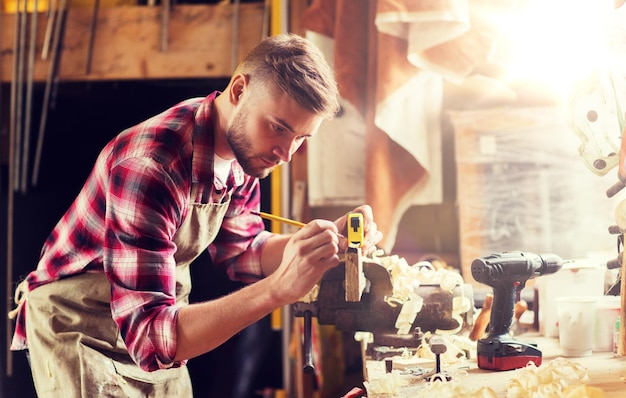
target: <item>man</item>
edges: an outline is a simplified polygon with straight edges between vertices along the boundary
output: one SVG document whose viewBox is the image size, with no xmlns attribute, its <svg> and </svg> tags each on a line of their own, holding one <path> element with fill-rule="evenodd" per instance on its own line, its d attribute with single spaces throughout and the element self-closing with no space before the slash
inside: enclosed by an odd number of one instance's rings
<svg viewBox="0 0 626 398">
<path fill-rule="evenodd" d="M 158 396 L 177 397 L 193 396 L 185 361 L 210 351 L 275 309 L 294 302 L 311 290 L 325 271 L 339 264 L 338 254 L 348 245 L 342 234 L 346 223 L 346 215 L 335 221 L 314 220 L 292 235 L 276 235 L 263 230 L 263 220 L 252 213 L 260 208 L 259 178 L 265 178 L 275 166 L 288 161 L 305 140 L 315 134 L 324 119 L 332 117 L 338 108 L 336 84 L 332 72 L 319 51 L 298 35 L 281 35 L 268 38 L 257 45 L 236 70 L 225 90 L 202 98 L 189 99 L 119 134 L 103 149 L 81 192 L 46 240 L 38 266 L 18 287 L 19 305 L 12 315 L 17 316 L 12 350 L 28 350 L 35 387 L 40 397 Z M 243 288 L 217 300 L 188 304 L 191 285 L 189 264 L 208 247 L 214 265 L 233 279 L 249 283 Z M 372 249 L 381 238 L 368 205 L 354 209 L 365 214 L 366 250 Z"/>
</svg>

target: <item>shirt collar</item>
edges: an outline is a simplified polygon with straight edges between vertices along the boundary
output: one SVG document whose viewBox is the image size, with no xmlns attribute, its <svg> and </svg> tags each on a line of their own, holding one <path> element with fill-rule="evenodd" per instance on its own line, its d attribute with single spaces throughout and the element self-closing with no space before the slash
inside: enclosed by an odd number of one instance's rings
<svg viewBox="0 0 626 398">
<path fill-rule="evenodd" d="M 215 91 L 204 99 L 196 111 L 193 136 L 193 146 L 192 177 L 194 183 L 211 181 L 215 184 L 216 179 L 214 177 L 213 166 L 215 146 L 215 131 L 214 118 L 212 113 L 214 100 L 222 93 L 219 91 Z M 240 164 L 235 160 L 232 164 L 232 172 L 226 183 L 227 187 L 236 186 L 241 186 L 244 182 L 244 172 Z"/>
</svg>

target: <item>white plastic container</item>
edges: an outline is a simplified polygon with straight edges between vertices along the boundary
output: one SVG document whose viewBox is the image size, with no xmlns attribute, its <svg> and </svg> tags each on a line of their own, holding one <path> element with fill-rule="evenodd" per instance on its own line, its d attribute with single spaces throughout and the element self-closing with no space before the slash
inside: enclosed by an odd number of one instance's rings
<svg viewBox="0 0 626 398">
<path fill-rule="evenodd" d="M 603 351 L 613 351 L 614 345 L 615 324 L 617 319 L 620 314 L 621 300 L 621 296 L 601 296 L 597 303 L 593 350 L 594 352 Z"/>
<path fill-rule="evenodd" d="M 538 314 L 539 330 L 541 334 L 547 337 L 559 337 L 558 320 L 555 298 L 560 297 L 576 297 L 603 296 L 606 266 L 602 265 L 584 259 L 566 263 L 561 270 L 553 274 L 543 275 L 537 278 L 535 283 L 538 285 Z"/>
<path fill-rule="evenodd" d="M 562 355 L 566 357 L 582 357 L 591 356 L 594 342 L 594 328 L 596 320 L 596 313 L 597 303 L 600 298 L 595 296 L 587 297 L 573 296 L 575 297 L 559 297 L 555 299 L 557 309 L 559 328 L 559 339 Z"/>
</svg>

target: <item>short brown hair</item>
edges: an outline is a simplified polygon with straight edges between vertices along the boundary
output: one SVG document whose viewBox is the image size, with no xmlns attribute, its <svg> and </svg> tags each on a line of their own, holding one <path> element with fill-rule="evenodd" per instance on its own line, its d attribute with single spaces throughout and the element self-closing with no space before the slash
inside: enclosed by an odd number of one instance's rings
<svg viewBox="0 0 626 398">
<path fill-rule="evenodd" d="M 334 74 L 320 50 L 313 44 L 301 36 L 291 33 L 269 36 L 255 46 L 248 54 L 238 68 L 240 72 L 249 75 L 251 83 L 264 83 L 270 80 L 296 101 L 304 108 L 324 117 L 331 117 L 339 110 L 337 85 Z"/>
</svg>

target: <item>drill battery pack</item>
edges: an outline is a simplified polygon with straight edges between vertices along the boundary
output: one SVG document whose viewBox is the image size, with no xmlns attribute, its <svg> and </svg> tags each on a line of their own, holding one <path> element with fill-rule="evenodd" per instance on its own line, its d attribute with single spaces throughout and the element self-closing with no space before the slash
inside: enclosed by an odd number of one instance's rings
<svg viewBox="0 0 626 398">
<path fill-rule="evenodd" d="M 499 371 L 511 370 L 525 367 L 532 361 L 536 366 L 540 366 L 542 362 L 542 353 L 534 343 L 523 343 L 510 338 L 501 336 L 497 338 L 489 338 L 477 340 L 477 362 L 479 368 L 489 370 L 501 370 Z"/>
</svg>

